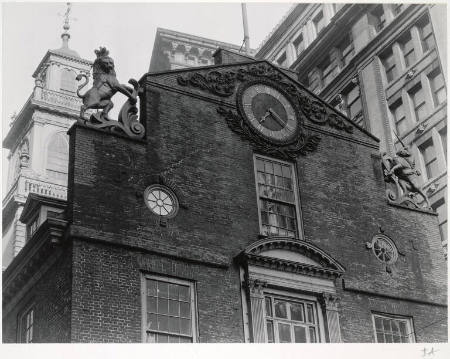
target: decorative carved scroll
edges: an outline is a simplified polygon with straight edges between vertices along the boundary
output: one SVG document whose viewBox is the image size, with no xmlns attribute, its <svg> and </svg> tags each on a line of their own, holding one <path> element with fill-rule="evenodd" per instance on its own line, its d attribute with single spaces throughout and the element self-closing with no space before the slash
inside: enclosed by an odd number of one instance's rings
<svg viewBox="0 0 450 359">
<path fill-rule="evenodd" d="M 420 176 L 420 171 L 415 168 L 415 162 L 407 146 L 403 146 L 403 148 L 396 152 L 396 156 L 392 157 L 385 153 L 382 156 L 382 164 L 385 182 L 391 185 L 391 188 L 387 188 L 386 192 L 388 200 L 391 203 L 405 206 L 410 208 L 431 209 L 429 201 L 426 195 L 421 188 L 417 177 Z M 422 201 L 426 202 L 424 206 L 420 204 Z"/>
<path fill-rule="evenodd" d="M 289 144 L 280 146 L 274 145 L 264 140 L 252 131 L 243 118 L 231 110 L 222 107 L 218 107 L 217 112 L 224 117 L 231 130 L 237 134 L 243 139 L 251 142 L 256 149 L 266 154 L 278 156 L 287 159 L 291 159 L 297 157 L 299 154 L 304 155 L 315 150 L 320 142 L 320 138 L 316 135 L 307 135 L 303 133 L 300 133 L 295 141 Z"/>
<path fill-rule="evenodd" d="M 138 120 L 138 115 L 137 117 L 138 110 L 136 106 L 137 96 L 139 90 L 139 86 L 136 80 L 130 78 L 129 83 L 133 85 L 132 97 L 128 99 L 122 107 L 118 117 L 118 121 L 112 120 L 104 116 L 102 112 L 99 112 L 92 114 L 89 120 L 81 119 L 81 122 L 88 127 L 102 129 L 106 129 L 112 132 L 126 134 L 128 137 L 136 139 L 142 139 L 145 134 L 145 128 Z"/>
<path fill-rule="evenodd" d="M 129 82 L 134 88 L 119 83 L 116 77 L 114 62 L 106 48 L 100 47 L 95 53 L 97 57 L 93 65 L 93 86 L 85 93 L 81 95 L 80 90 L 88 84 L 87 74 L 79 74 L 76 79 L 80 80 L 85 77 L 85 81 L 78 88 L 77 95 L 82 99 L 83 103 L 80 110 L 80 118 L 82 123 L 90 127 L 102 129 L 107 129 L 113 132 L 121 132 L 132 138 L 140 139 L 144 137 L 145 131 L 143 126 L 137 119 L 137 109 L 136 105 L 139 86 L 136 80 L 130 78 Z M 113 103 L 110 99 L 118 92 L 120 92 L 128 97 L 127 101 L 123 106 L 119 115 L 118 121 L 111 120 L 108 116 L 109 111 L 113 108 Z M 92 114 L 88 120 L 84 118 L 85 111 L 89 109 L 100 109 L 103 111 Z"/>
</svg>

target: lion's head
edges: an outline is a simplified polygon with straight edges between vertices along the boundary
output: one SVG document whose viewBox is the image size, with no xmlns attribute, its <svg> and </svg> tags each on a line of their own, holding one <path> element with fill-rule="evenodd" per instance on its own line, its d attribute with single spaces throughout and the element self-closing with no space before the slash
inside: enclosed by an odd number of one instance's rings
<svg viewBox="0 0 450 359">
<path fill-rule="evenodd" d="M 109 51 L 104 47 L 100 47 L 99 50 L 95 50 L 95 53 L 97 57 L 93 65 L 93 70 L 94 74 L 109 74 L 114 76 L 116 75 L 115 71 L 115 67 L 113 59 L 109 56 Z"/>
</svg>

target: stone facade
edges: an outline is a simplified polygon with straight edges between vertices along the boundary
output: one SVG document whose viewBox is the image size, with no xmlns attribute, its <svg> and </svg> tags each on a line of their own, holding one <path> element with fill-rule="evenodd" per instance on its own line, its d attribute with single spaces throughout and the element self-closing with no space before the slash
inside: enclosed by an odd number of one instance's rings
<svg viewBox="0 0 450 359">
<path fill-rule="evenodd" d="M 4 274 L 3 338 L 6 343 L 16 341 L 18 315 L 31 305 L 35 309 L 34 340 L 41 342 L 136 342 L 156 340 L 184 340 L 205 343 L 282 341 L 286 334 L 283 325 L 291 325 L 291 339 L 322 342 L 375 342 L 374 320 L 377 315 L 408 326 L 403 340 L 422 342 L 447 342 L 446 263 L 442 255 L 437 216 L 430 211 L 394 206 L 387 203 L 377 139 L 310 93 L 286 74 L 265 61 L 251 61 L 145 75 L 141 80 L 140 119 L 146 130 L 146 139 L 138 140 L 76 124 L 70 130 L 70 154 L 67 211 L 65 220 L 46 221 Z M 294 149 L 290 144 L 274 145 L 245 127 L 238 128 L 233 119 L 242 118 L 237 93 L 250 82 L 266 83 L 282 92 L 299 110 L 301 136 Z M 295 195 L 296 229 L 292 237 L 264 234 L 255 166 L 259 157 L 290 169 Z M 179 206 L 178 212 L 171 218 L 154 214 L 146 204 L 145 190 L 154 185 L 169 189 Z M 392 243 L 398 258 L 392 263 L 382 263 L 369 245 L 374 236 L 387 236 Z M 168 330 L 164 322 L 167 310 L 182 326 Z M 290 320 L 279 320 L 285 307 L 291 308 Z M 219 87 L 210 71 L 219 72 Z M 316 111 L 326 111 L 326 119 L 318 118 Z M 182 299 L 182 290 L 188 291 L 190 300 Z M 158 297 L 158 309 L 153 309 L 153 297 Z M 155 310 L 160 317 L 155 323 L 152 318 Z M 182 306 L 191 308 L 183 317 L 182 310 Z M 171 299 L 168 310 L 166 306 L 167 294 Z M 164 295 L 167 282 L 172 289 Z M 305 308 L 294 315 L 293 308 Z M 157 282 L 158 292 L 151 289 Z M 309 100 L 316 107 L 307 107 Z"/>
</svg>

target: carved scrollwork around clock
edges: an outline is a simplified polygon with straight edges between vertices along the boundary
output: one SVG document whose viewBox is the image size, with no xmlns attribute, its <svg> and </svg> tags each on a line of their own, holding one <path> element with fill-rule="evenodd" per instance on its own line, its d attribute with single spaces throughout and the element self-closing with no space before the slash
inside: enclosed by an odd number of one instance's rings
<svg viewBox="0 0 450 359">
<path fill-rule="evenodd" d="M 231 130 L 237 134 L 243 139 L 251 142 L 256 149 L 268 155 L 274 155 L 286 159 L 291 159 L 297 157 L 299 154 L 304 155 L 315 150 L 320 142 L 319 136 L 315 135 L 307 135 L 303 133 L 299 134 L 295 141 L 289 144 L 281 146 L 274 145 L 264 140 L 250 129 L 246 121 L 236 113 L 229 109 L 222 107 L 218 107 L 217 112 L 224 117 Z"/>
</svg>

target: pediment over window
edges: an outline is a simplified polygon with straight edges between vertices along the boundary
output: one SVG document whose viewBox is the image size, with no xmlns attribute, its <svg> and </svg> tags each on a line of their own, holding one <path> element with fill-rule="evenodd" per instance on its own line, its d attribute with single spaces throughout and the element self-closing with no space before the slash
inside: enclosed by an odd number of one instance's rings
<svg viewBox="0 0 450 359">
<path fill-rule="evenodd" d="M 323 250 L 309 242 L 283 237 L 272 237 L 256 241 L 248 247 L 237 257 L 240 262 L 252 265 L 265 267 L 277 270 L 288 272 L 300 273 L 308 275 L 326 277 L 339 277 L 345 272 L 345 268 L 337 261 Z"/>
</svg>

